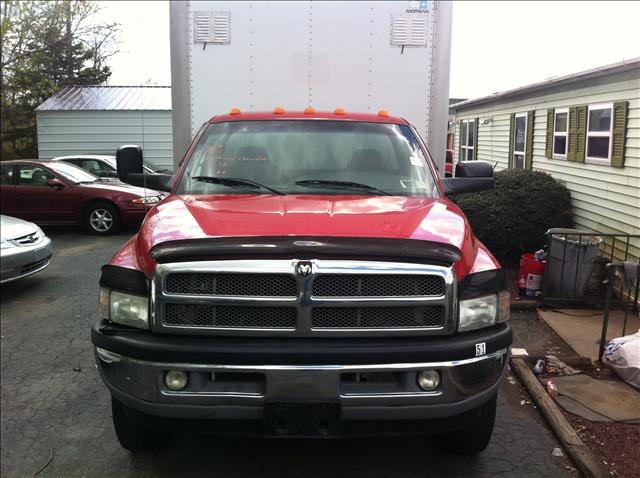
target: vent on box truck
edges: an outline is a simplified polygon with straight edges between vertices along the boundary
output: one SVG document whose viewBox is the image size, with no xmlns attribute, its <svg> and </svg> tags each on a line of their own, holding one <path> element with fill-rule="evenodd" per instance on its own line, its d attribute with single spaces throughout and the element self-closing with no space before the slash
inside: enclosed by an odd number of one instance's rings
<svg viewBox="0 0 640 478">
<path fill-rule="evenodd" d="M 230 22 L 231 12 L 194 12 L 193 22 L 194 40 L 195 43 L 229 44 L 231 40 Z"/>
<path fill-rule="evenodd" d="M 401 15 L 391 15 L 391 44 L 397 46 L 427 46 L 427 16 L 423 14 L 401 14 Z"/>
</svg>

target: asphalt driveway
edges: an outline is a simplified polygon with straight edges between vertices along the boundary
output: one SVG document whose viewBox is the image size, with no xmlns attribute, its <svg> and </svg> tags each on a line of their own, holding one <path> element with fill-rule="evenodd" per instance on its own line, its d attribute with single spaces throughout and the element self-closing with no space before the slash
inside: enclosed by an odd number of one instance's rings
<svg viewBox="0 0 640 478">
<path fill-rule="evenodd" d="M 490 447 L 479 457 L 462 457 L 442 452 L 435 439 L 419 438 L 350 440 L 346 441 L 307 441 L 244 439 L 221 439 L 186 436 L 177 437 L 170 448 L 157 453 L 135 456 L 120 448 L 112 428 L 109 397 L 94 365 L 89 329 L 97 318 L 97 286 L 100 268 L 134 231 L 108 237 L 93 237 L 71 228 L 49 228 L 45 231 L 54 241 L 54 259 L 48 269 L 28 279 L 3 286 L 1 294 L 1 476 L 6 477 L 31 477 L 48 462 L 51 450 L 53 458 L 37 477 L 98 477 L 207 476 L 242 477 L 251 476 L 304 477 L 347 476 L 388 477 L 461 476 L 470 477 L 509 476 L 543 477 L 576 476 L 568 459 L 552 457 L 551 452 L 558 444 L 519 384 L 512 378 L 501 386 L 496 427 Z"/>
</svg>

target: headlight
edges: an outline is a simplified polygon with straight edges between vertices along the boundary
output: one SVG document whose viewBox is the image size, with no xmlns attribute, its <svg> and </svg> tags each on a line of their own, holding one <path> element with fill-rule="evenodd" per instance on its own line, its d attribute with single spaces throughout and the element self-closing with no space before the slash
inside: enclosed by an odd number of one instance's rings
<svg viewBox="0 0 640 478">
<path fill-rule="evenodd" d="M 0 248 L 4 250 L 9 248 L 16 247 L 15 243 L 7 239 L 1 239 L 0 242 Z"/>
<path fill-rule="evenodd" d="M 509 291 L 501 291 L 496 294 L 492 294 L 476 298 L 461 300 L 459 303 L 459 318 L 458 331 L 461 332 L 473 330 L 494 325 L 509 318 L 510 302 Z"/>
<path fill-rule="evenodd" d="M 160 202 L 161 198 L 158 196 L 145 196 L 147 197 L 143 197 L 137 198 L 132 200 L 131 203 L 139 205 L 146 205 L 155 204 L 159 202 Z"/>
<path fill-rule="evenodd" d="M 133 327 L 146 329 L 149 325 L 148 314 L 149 316 L 148 303 L 148 297 L 121 292 L 108 289 L 104 287 L 100 289 L 99 304 L 100 316 L 104 319 L 109 320 L 116 323 Z"/>
</svg>

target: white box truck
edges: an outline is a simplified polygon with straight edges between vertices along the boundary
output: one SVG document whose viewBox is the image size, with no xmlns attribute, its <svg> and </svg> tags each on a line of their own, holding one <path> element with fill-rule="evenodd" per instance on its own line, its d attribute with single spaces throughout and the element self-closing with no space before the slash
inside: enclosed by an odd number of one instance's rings
<svg viewBox="0 0 640 478">
<path fill-rule="evenodd" d="M 292 2 L 187 1 L 171 3 L 170 25 L 174 159 L 176 168 L 192 138 L 203 123 L 216 114 L 228 113 L 234 106 L 242 111 L 270 111 L 278 105 L 290 110 L 302 110 L 309 105 L 319 111 L 341 107 L 350 112 L 374 113 L 383 110 L 406 119 L 415 126 L 426 142 L 442 175 L 444 170 L 448 108 L 452 7 L 452 3 L 427 1 L 323 2 L 302 1 Z"/>
</svg>

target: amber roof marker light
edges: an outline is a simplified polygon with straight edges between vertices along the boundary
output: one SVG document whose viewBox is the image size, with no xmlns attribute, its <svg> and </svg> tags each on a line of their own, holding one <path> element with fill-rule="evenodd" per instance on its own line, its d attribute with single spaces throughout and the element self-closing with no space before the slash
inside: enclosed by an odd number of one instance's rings
<svg viewBox="0 0 640 478">
<path fill-rule="evenodd" d="M 241 113 L 240 109 L 238 108 L 232 108 L 230 112 L 230 115 L 240 115 Z"/>
<path fill-rule="evenodd" d="M 334 112 L 335 115 L 345 115 L 346 113 L 344 108 L 340 107 L 338 108 L 336 108 Z"/>
<path fill-rule="evenodd" d="M 386 110 L 382 110 L 378 112 L 378 116 L 383 117 L 388 117 L 389 115 L 389 114 Z"/>
<path fill-rule="evenodd" d="M 273 113 L 276 114 L 283 114 L 285 113 L 285 109 L 283 107 L 279 106 L 275 108 L 274 109 Z"/>
<path fill-rule="evenodd" d="M 304 113 L 305 114 L 313 114 L 315 113 L 315 109 L 313 107 L 309 106 L 305 108 Z"/>
</svg>

